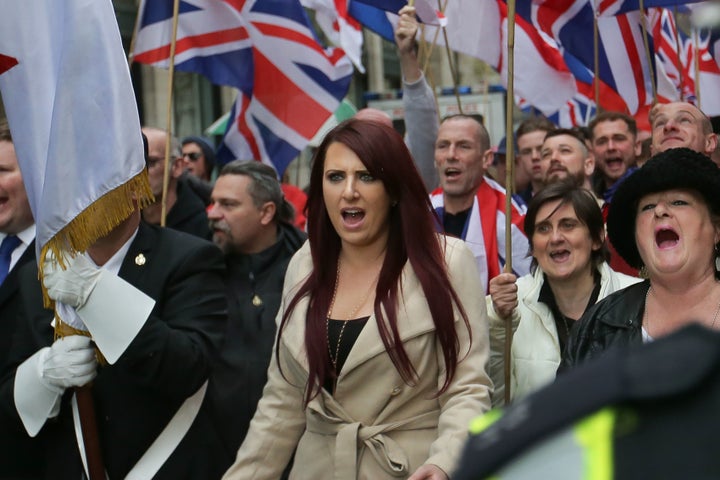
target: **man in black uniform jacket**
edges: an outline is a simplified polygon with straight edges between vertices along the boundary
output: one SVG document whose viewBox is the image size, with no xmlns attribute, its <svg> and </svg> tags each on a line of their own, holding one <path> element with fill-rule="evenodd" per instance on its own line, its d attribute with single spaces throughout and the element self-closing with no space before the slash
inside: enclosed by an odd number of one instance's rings
<svg viewBox="0 0 720 480">
<path fill-rule="evenodd" d="M 56 315 L 43 308 L 41 289 L 35 265 L 30 263 L 20 273 L 21 325 L 10 352 L 10 365 L 0 382 L 0 424 L 7 425 L 3 436 L 36 436 L 35 457 L 46 478 L 81 479 L 82 466 L 73 418 L 73 388 L 91 382 L 103 463 L 110 479 L 124 478 L 135 465 L 140 478 L 175 479 L 198 479 L 217 478 L 217 437 L 203 411 L 197 411 L 226 323 L 226 303 L 222 282 L 224 267 L 221 253 L 213 244 L 185 234 L 141 223 L 138 210 L 107 235 L 91 246 L 86 253 L 65 259 L 67 268 L 63 271 L 51 257 L 42 267 L 49 297 L 56 301 Z M 171 436 L 169 454 L 150 447 L 164 429 L 181 427 Z M 52 321 L 65 329 L 65 337 L 54 341 Z M 176 414 L 180 409 L 191 421 L 183 427 Z"/>
</svg>

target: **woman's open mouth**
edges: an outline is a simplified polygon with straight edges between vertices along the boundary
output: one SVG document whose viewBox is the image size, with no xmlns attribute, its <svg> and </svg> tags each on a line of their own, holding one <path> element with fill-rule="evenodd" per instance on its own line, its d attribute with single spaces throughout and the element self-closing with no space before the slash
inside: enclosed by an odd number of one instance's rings
<svg viewBox="0 0 720 480">
<path fill-rule="evenodd" d="M 667 228 L 662 228 L 656 231 L 655 236 L 656 245 L 661 249 L 666 249 L 671 248 L 675 246 L 679 243 L 679 236 L 674 230 Z"/>
</svg>

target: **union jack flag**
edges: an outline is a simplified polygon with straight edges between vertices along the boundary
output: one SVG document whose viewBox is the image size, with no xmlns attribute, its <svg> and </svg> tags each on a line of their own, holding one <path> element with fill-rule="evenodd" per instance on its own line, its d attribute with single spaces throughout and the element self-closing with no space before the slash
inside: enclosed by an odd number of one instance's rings
<svg viewBox="0 0 720 480">
<path fill-rule="evenodd" d="M 315 20 L 328 38 L 333 44 L 342 48 L 361 73 L 365 72 L 361 59 L 363 41 L 362 28 L 359 22 L 349 14 L 348 7 L 349 0 L 300 0 L 303 6 L 315 11 Z"/>
<path fill-rule="evenodd" d="M 686 35 L 680 30 L 680 36 L 682 45 L 681 56 L 685 61 L 684 76 L 685 90 L 689 92 L 686 97 L 687 101 L 694 103 L 708 115 L 720 115 L 720 98 L 716 93 L 720 88 L 720 68 L 711 53 L 712 32 L 706 29 L 694 32 L 692 37 Z"/>
<path fill-rule="evenodd" d="M 435 9 L 434 9 L 429 0 L 415 0 L 414 5 L 418 19 L 424 23 L 432 25 L 447 25 L 447 21 L 444 15 Z M 409 3 L 405 0 L 352 0 L 352 3 L 363 4 L 395 14 L 401 9 Z"/>
<path fill-rule="evenodd" d="M 341 48 L 325 49 L 319 42 L 299 0 L 181 0 L 179 13 L 175 68 L 203 74 L 214 83 L 236 87 L 239 91 L 218 157 L 221 164 L 236 158 L 260 160 L 274 167 L 280 175 L 336 109 L 347 92 L 354 67 Z M 140 11 L 138 32 L 134 54 L 134 61 L 164 67 L 168 67 L 172 24 L 172 0 L 143 0 Z"/>
<path fill-rule="evenodd" d="M 348 8 L 349 15 L 365 27 L 377 34 L 389 42 L 394 42 L 394 22 L 397 15 L 388 11 L 379 9 L 373 6 L 363 3 L 355 1 L 350 1 Z"/>
<path fill-rule="evenodd" d="M 644 51 L 639 12 L 632 12 L 627 14 L 598 19 L 599 35 L 599 80 L 603 108 L 637 114 L 645 110 L 652 104 L 651 69 Z M 592 2 L 588 0 L 569 2 L 565 0 L 546 0 L 538 3 L 522 2 L 518 7 L 518 13 L 532 22 L 539 29 L 556 40 L 570 70 L 578 80 L 584 83 L 593 84 L 594 58 L 593 43 L 589 36 L 593 29 L 594 10 Z"/>
<path fill-rule="evenodd" d="M 656 73 L 658 97 L 659 102 L 662 103 L 688 99 L 694 93 L 688 80 L 686 63 L 688 58 L 683 46 L 682 32 L 677 28 L 674 15 L 670 10 L 662 8 L 648 9 L 648 16 L 654 41 L 657 73 Z"/>
<path fill-rule="evenodd" d="M 641 10 L 641 2 L 640 0 L 600 0 L 597 5 L 597 11 L 599 16 L 609 16 L 634 11 Z M 687 4 L 703 1 L 701 0 L 644 0 L 642 3 L 644 9 L 655 7 L 681 7 Z"/>
<path fill-rule="evenodd" d="M 720 68 L 712 56 L 713 33 L 705 29 L 693 31 L 690 36 L 676 26 L 675 15 L 669 9 L 651 9 L 650 14 L 652 30 L 655 41 L 658 67 L 659 102 L 683 100 L 696 104 L 708 115 L 720 115 L 720 102 L 715 94 L 720 88 Z M 661 80 L 667 84 L 662 92 L 660 88 Z M 702 103 L 698 105 L 698 95 Z"/>
</svg>

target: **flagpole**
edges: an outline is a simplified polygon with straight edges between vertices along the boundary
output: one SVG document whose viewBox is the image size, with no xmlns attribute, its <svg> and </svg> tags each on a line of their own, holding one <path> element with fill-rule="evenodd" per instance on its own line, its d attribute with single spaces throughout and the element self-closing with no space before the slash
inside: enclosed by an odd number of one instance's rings
<svg viewBox="0 0 720 480">
<path fill-rule="evenodd" d="M 693 32 L 694 63 L 695 81 L 695 93 L 697 104 L 697 108 L 701 110 L 700 80 L 699 75 L 700 77 L 699 45 L 698 30 L 695 26 L 692 26 Z"/>
<path fill-rule="evenodd" d="M 163 183 L 161 207 L 161 218 L 160 224 L 162 227 L 166 226 L 167 206 L 167 195 L 170 173 L 170 167 L 172 119 L 173 93 L 174 71 L 174 61 L 176 48 L 179 10 L 179 0 L 173 0 L 173 18 L 168 73 L 168 95 L 166 123 L 168 132 L 166 140 L 165 150 Z"/>
<path fill-rule="evenodd" d="M 419 26 L 421 34 L 420 35 L 420 40 L 418 50 L 418 57 L 422 59 L 421 66 L 420 68 L 425 76 L 426 80 L 430 86 L 433 94 L 433 98 L 436 106 L 436 113 L 439 121 L 442 121 L 437 95 L 436 86 L 433 75 L 429 68 L 429 63 L 432 53 L 437 41 L 439 30 L 435 29 L 433 41 L 428 49 L 426 38 L 425 40 L 425 31 L 424 24 L 421 23 Z"/>
<path fill-rule="evenodd" d="M 595 4 L 593 15 L 593 45 L 594 67 L 594 86 L 596 110 L 597 112 L 601 112 L 600 95 L 599 63 L 599 30 L 597 8 L 597 4 Z"/>
<path fill-rule="evenodd" d="M 452 58 L 452 52 L 449 45 L 449 39 L 448 41 L 447 31 L 445 26 L 441 26 L 447 54 L 449 66 L 453 80 L 453 87 L 457 103 L 459 113 L 463 114 L 462 104 L 460 99 L 458 85 L 459 81 L 458 74 L 457 70 Z M 438 5 L 438 9 L 442 12 L 444 12 L 444 7 L 441 3 L 441 0 L 437 0 Z"/>
<path fill-rule="evenodd" d="M 676 45 L 677 61 L 678 76 L 680 92 L 680 101 L 684 100 L 683 92 L 684 92 L 683 68 L 681 56 L 681 45 L 678 28 L 677 22 L 678 14 L 677 5 L 675 5 L 673 12 L 673 31 Z"/>
<path fill-rule="evenodd" d="M 432 72 L 429 67 L 429 63 L 434 49 L 436 45 L 440 31 L 439 29 L 435 29 L 433 40 L 428 49 L 426 38 L 425 40 L 425 24 L 420 22 L 419 27 L 421 33 L 418 51 L 418 57 L 422 59 L 421 69 L 428 83 L 431 87 L 436 108 L 436 112 L 438 117 L 438 121 L 442 120 L 437 94 L 436 85 Z M 414 6 L 415 0 L 409 0 L 408 5 Z"/>
<path fill-rule="evenodd" d="M 645 53 L 648 63 L 648 67 L 650 74 L 653 100 L 653 104 L 657 102 L 657 90 L 655 76 L 655 71 L 654 73 L 652 58 L 649 46 L 646 18 L 644 6 L 644 0 L 639 0 L 639 5 L 640 11 L 639 11 L 641 22 L 641 28 Z"/>
<path fill-rule="evenodd" d="M 515 0 L 507 0 L 507 20 L 507 72 L 506 123 L 506 183 L 505 226 L 505 264 L 504 271 L 512 274 L 512 193 L 514 189 L 514 161 L 515 160 L 513 126 L 514 96 L 514 57 L 515 13 Z M 504 393 L 504 400 L 506 405 L 510 403 L 511 397 L 511 351 L 513 336 L 511 315 L 505 322 L 504 369 L 505 388 Z"/>
<path fill-rule="evenodd" d="M 92 384 L 85 384 L 87 385 L 75 388 L 75 394 L 80 422 L 80 427 L 82 434 L 82 441 L 87 462 L 88 474 L 89 480 L 105 480 L 106 476 L 100 443 L 92 393 Z"/>
<path fill-rule="evenodd" d="M 134 59 L 134 52 L 136 41 L 137 36 L 139 29 L 139 25 L 141 21 L 141 16 L 144 11 L 143 4 L 142 0 L 141 0 L 140 5 L 134 26 L 130 44 L 128 54 L 128 65 L 131 69 Z"/>
</svg>

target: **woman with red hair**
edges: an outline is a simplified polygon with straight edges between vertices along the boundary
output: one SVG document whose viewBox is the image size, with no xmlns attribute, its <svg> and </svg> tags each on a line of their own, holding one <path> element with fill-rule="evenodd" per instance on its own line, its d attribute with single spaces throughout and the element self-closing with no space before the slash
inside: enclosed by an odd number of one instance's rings
<svg viewBox="0 0 720 480">
<path fill-rule="evenodd" d="M 296 253 L 287 270 L 276 346 L 263 396 L 235 463 L 225 475 L 225 479 L 278 479 L 295 451 L 290 479 L 360 479 L 399 478 L 445 480 L 451 475 L 466 438 L 470 420 L 489 408 L 491 384 L 484 370 L 488 354 L 487 317 L 474 257 L 462 241 L 436 234 L 433 211 L 424 187 L 401 136 L 391 128 L 371 121 L 352 119 L 340 124 L 326 136 L 314 158 L 307 205 L 309 241 Z"/>
</svg>

